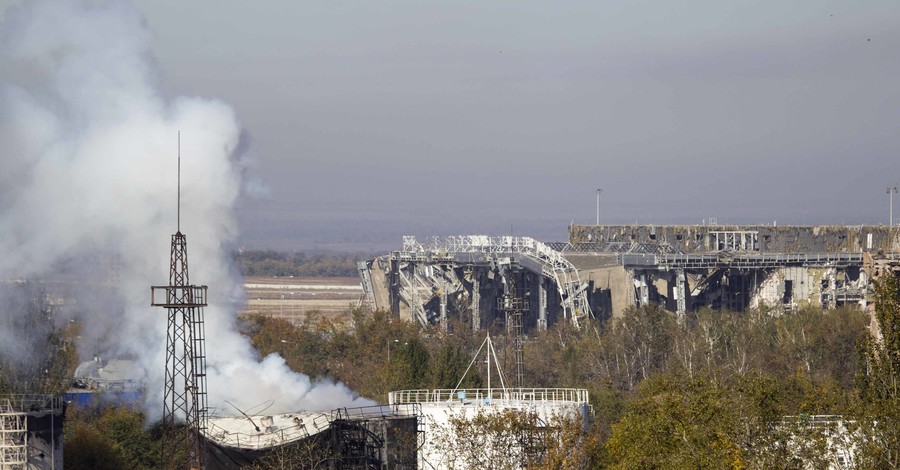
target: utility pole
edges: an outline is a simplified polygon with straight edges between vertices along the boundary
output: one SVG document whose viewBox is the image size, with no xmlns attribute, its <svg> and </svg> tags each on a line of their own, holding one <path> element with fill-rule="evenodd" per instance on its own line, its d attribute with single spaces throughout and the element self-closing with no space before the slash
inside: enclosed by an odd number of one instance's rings
<svg viewBox="0 0 900 470">
<path fill-rule="evenodd" d="M 600 194 L 604 191 L 600 188 L 596 188 L 596 225 L 600 225 Z"/>
<path fill-rule="evenodd" d="M 892 226 L 893 222 L 893 211 L 892 204 L 893 194 L 898 192 L 897 186 L 889 187 L 885 188 L 888 195 L 889 193 L 889 226 Z"/>
</svg>

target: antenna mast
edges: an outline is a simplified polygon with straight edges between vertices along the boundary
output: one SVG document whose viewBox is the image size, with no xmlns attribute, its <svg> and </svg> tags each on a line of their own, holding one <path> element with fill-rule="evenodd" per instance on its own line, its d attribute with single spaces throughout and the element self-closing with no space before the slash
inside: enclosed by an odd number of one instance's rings
<svg viewBox="0 0 900 470">
<path fill-rule="evenodd" d="M 180 185 L 181 179 L 181 134 L 179 129 L 178 134 L 178 141 L 177 164 L 178 165 L 177 172 L 177 233 L 180 233 L 180 202 L 181 198 L 180 195 L 181 183 Z"/>
<path fill-rule="evenodd" d="M 164 441 L 162 448 L 162 466 L 169 469 L 184 468 L 186 463 L 190 469 L 205 470 L 206 454 L 203 439 L 207 423 L 206 363 L 203 307 L 207 305 L 207 286 L 196 286 L 189 283 L 186 236 L 180 232 L 180 131 L 178 141 L 178 232 L 172 236 L 169 283 L 165 286 L 151 286 L 151 305 L 165 308 L 167 312 L 166 356 L 163 423 Z M 176 458 L 180 450 L 186 448 L 189 462 L 179 462 Z"/>
</svg>

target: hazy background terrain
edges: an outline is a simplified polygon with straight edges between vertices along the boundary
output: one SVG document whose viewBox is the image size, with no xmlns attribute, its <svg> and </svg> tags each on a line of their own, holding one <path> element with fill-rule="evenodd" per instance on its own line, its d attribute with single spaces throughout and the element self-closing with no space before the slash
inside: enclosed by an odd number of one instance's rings
<svg viewBox="0 0 900 470">
<path fill-rule="evenodd" d="M 791 2 L 648 1 L 570 2 L 274 2 L 137 0 L 150 26 L 166 92 L 220 98 L 233 106 L 250 139 L 250 177 L 259 183 L 240 202 L 241 245 L 281 249 L 383 249 L 399 246 L 401 234 L 511 233 L 563 241 L 568 223 L 594 223 L 596 187 L 602 187 L 601 220 L 605 223 L 694 223 L 713 216 L 721 223 L 888 223 L 886 186 L 900 183 L 900 48 L 900 4 L 892 0 L 857 2 L 810 0 Z"/>
</svg>

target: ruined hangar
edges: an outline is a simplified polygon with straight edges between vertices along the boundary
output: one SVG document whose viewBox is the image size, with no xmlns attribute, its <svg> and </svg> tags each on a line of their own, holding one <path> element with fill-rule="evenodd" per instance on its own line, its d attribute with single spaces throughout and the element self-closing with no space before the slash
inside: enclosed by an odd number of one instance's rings
<svg viewBox="0 0 900 470">
<path fill-rule="evenodd" d="M 366 300 L 372 307 L 385 309 L 405 319 L 424 324 L 446 325 L 455 318 L 477 330 L 490 327 L 540 329 L 559 321 L 567 321 L 578 327 L 589 318 L 607 318 L 620 315 L 629 307 L 657 304 L 681 316 L 702 307 L 740 311 L 760 307 L 790 310 L 811 306 L 833 308 L 843 305 L 867 306 L 874 276 L 882 269 L 897 269 L 900 258 L 900 228 L 885 226 L 814 226 L 724 225 L 706 223 L 699 225 L 571 225 L 568 242 L 546 243 L 526 237 L 498 236 L 472 236 L 434 237 L 424 241 L 405 236 L 401 248 L 358 265 Z"/>
</svg>

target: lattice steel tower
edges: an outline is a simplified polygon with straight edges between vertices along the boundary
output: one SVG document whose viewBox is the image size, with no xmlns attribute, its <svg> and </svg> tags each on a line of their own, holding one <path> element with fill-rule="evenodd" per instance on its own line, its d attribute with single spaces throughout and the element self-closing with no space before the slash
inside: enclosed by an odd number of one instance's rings
<svg viewBox="0 0 900 470">
<path fill-rule="evenodd" d="M 508 333 L 512 340 L 514 349 L 516 372 L 516 386 L 521 389 L 524 385 L 524 361 L 523 352 L 524 346 L 523 313 L 530 310 L 530 300 L 527 295 L 523 296 L 516 286 L 515 275 L 513 272 L 507 277 L 506 290 L 498 299 L 498 308 L 506 313 Z"/>
<path fill-rule="evenodd" d="M 206 431 L 207 419 L 206 363 L 203 309 L 206 305 L 207 286 L 190 285 L 189 278 L 186 236 L 180 232 L 180 137 L 179 133 L 178 210 L 178 231 L 172 237 L 169 282 L 168 286 L 151 286 L 151 305 L 165 308 L 168 316 L 167 328 L 163 426 L 164 438 L 162 449 L 163 467 L 173 469 L 180 466 L 178 455 L 180 449 L 187 449 L 189 469 L 205 469 L 206 455 L 202 434 Z"/>
</svg>

